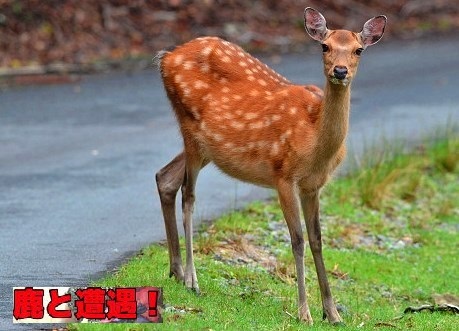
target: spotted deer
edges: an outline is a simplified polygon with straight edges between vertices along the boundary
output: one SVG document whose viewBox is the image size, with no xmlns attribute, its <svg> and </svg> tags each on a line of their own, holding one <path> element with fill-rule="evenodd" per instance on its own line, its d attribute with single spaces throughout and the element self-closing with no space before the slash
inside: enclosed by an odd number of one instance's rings
<svg viewBox="0 0 459 331">
<path fill-rule="evenodd" d="M 243 181 L 276 189 L 285 220 L 291 237 L 291 245 L 297 270 L 299 318 L 309 324 L 313 322 L 306 298 L 304 266 L 304 241 L 299 210 L 301 204 L 305 220 L 309 243 L 317 273 L 323 307 L 323 313 L 333 325 L 342 321 L 332 297 L 322 256 L 321 230 L 319 219 L 319 192 L 346 155 L 345 139 L 348 131 L 351 85 L 357 70 L 360 55 L 367 47 L 381 40 L 386 23 L 386 16 L 378 16 L 366 21 L 360 34 L 345 30 L 329 30 L 321 13 L 309 7 L 304 10 L 305 28 L 310 37 L 321 43 L 323 51 L 324 74 L 326 79 L 324 91 L 313 85 L 296 85 L 274 71 L 236 45 L 215 37 L 200 37 L 171 50 L 159 52 L 155 58 L 160 70 L 165 89 L 179 124 L 184 144 L 184 150 L 155 175 L 166 229 L 170 262 L 170 276 L 184 282 L 186 287 L 199 292 L 198 280 L 193 260 L 192 217 L 195 199 L 195 185 L 200 170 L 211 162 L 228 175 Z M 183 271 L 175 213 L 175 198 L 180 187 L 182 192 L 182 208 L 186 247 L 186 265 Z"/>
</svg>

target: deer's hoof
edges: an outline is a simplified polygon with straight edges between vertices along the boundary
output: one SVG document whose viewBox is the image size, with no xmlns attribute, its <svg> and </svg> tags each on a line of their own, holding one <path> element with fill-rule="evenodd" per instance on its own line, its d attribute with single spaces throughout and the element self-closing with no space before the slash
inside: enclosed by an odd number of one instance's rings
<svg viewBox="0 0 459 331">
<path fill-rule="evenodd" d="M 171 267 L 169 275 L 170 278 L 174 277 L 178 282 L 184 282 L 184 274 L 183 269 L 181 265 L 176 265 Z"/>
<path fill-rule="evenodd" d="M 338 327 L 345 327 L 346 325 L 344 322 L 340 321 L 331 323 L 333 325 L 331 326 Z"/>
<path fill-rule="evenodd" d="M 300 308 L 299 315 L 299 320 L 311 326 L 313 325 L 313 320 L 311 315 L 309 309 L 303 306 L 303 307 Z"/>
<path fill-rule="evenodd" d="M 196 295 L 200 295 L 200 291 L 196 275 L 195 271 L 191 271 L 193 272 L 187 272 L 185 275 L 185 282 L 184 280 L 185 287 L 191 291 L 193 291 Z"/>
<path fill-rule="evenodd" d="M 188 290 L 192 292 L 197 296 L 200 296 L 201 295 L 201 291 L 200 291 L 199 287 L 187 287 Z"/>
</svg>

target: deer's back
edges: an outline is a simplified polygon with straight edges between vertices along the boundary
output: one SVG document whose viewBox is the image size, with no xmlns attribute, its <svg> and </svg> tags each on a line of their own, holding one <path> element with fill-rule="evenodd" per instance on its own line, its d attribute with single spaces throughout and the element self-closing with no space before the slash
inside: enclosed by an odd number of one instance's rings
<svg viewBox="0 0 459 331">
<path fill-rule="evenodd" d="M 213 162 L 222 170 L 232 176 L 243 180 L 266 186 L 273 186 L 273 180 L 280 176 L 302 177 L 308 174 L 308 161 L 316 143 L 315 134 L 321 114 L 322 92 L 318 87 L 294 85 L 261 62 L 244 51 L 238 46 L 218 38 L 208 37 L 193 40 L 164 55 L 161 64 L 161 71 L 166 90 L 177 116 L 184 139 L 192 140 L 196 143 L 206 159 Z"/>
</svg>

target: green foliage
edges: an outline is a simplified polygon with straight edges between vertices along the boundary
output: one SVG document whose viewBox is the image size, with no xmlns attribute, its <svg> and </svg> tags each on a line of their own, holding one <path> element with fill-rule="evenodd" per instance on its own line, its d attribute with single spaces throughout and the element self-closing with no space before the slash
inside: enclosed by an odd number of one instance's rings
<svg viewBox="0 0 459 331">
<path fill-rule="evenodd" d="M 394 200 L 403 200 L 411 203 L 417 199 L 416 195 L 421 191 L 427 191 L 431 196 L 435 194 L 431 186 L 431 178 L 437 173 L 457 173 L 457 165 L 459 161 L 459 139 L 452 137 L 450 139 L 446 139 L 420 146 L 408 155 L 404 153 L 401 148 L 392 146 L 386 144 L 382 149 L 375 149 L 371 153 L 367 153 L 356 174 L 351 175 L 355 180 L 355 186 L 353 190 L 358 196 L 362 205 L 378 210 L 391 208 Z"/>
<path fill-rule="evenodd" d="M 383 158 L 347 177 L 335 179 L 321 194 L 322 222 L 325 261 L 335 300 L 343 310 L 342 315 L 347 325 L 343 330 L 456 330 L 458 316 L 444 313 L 427 313 L 409 314 L 399 319 L 406 307 L 433 302 L 432 295 L 436 293 L 459 294 L 459 267 L 457 263 L 459 220 L 459 174 L 457 164 L 458 139 L 451 139 L 418 149 L 412 154 L 386 153 Z M 287 229 L 277 202 L 258 203 L 224 216 L 201 229 L 195 240 L 195 262 L 202 295 L 197 296 L 169 277 L 167 248 L 162 245 L 153 245 L 145 249 L 117 272 L 96 284 L 105 286 L 163 286 L 165 301 L 163 325 L 111 325 L 110 330 L 296 330 L 306 328 L 296 320 L 296 276 Z M 306 254 L 305 262 L 308 299 L 316 330 L 335 330 L 325 321 L 321 321 L 321 301 L 311 254 Z M 87 330 L 106 330 L 105 325 L 71 325 L 70 329 Z"/>
</svg>

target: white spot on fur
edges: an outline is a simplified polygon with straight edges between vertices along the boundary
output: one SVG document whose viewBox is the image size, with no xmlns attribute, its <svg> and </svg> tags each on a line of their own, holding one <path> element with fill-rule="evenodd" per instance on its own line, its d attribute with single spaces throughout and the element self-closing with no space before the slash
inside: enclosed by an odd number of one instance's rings
<svg viewBox="0 0 459 331">
<path fill-rule="evenodd" d="M 234 100 L 241 100 L 242 98 L 242 96 L 238 95 L 234 95 L 232 96 Z"/>
<path fill-rule="evenodd" d="M 227 112 L 222 115 L 224 119 L 230 120 L 234 119 L 234 117 L 231 113 Z"/>
<path fill-rule="evenodd" d="M 243 153 L 247 151 L 247 148 L 242 146 L 237 147 L 233 148 L 233 150 L 234 152 Z"/>
<path fill-rule="evenodd" d="M 251 90 L 249 94 L 250 96 L 255 97 L 259 95 L 260 93 L 259 91 L 255 90 Z"/>
<path fill-rule="evenodd" d="M 192 61 L 185 61 L 183 65 L 183 67 L 185 70 L 189 70 L 193 69 L 193 68 L 194 65 Z"/>
<path fill-rule="evenodd" d="M 193 106 L 190 110 L 193 116 L 198 120 L 200 120 L 201 117 L 197 107 Z M 203 121 L 202 123 L 204 123 Z"/>
<path fill-rule="evenodd" d="M 223 136 L 221 134 L 215 133 L 212 136 L 212 137 L 216 142 L 220 142 L 223 141 Z"/>
<path fill-rule="evenodd" d="M 208 73 L 210 71 L 210 67 L 208 63 L 202 63 L 201 66 L 201 72 L 206 73 Z"/>
<path fill-rule="evenodd" d="M 249 112 L 245 114 L 244 117 L 248 120 L 254 119 L 258 117 L 259 115 L 257 113 Z"/>
<path fill-rule="evenodd" d="M 248 125 L 250 129 L 259 129 L 263 127 L 264 126 L 262 121 L 256 121 L 258 122 L 249 123 L 249 125 Z"/>
<path fill-rule="evenodd" d="M 221 98 L 221 101 L 224 103 L 226 103 L 230 101 L 228 97 L 225 96 Z"/>
<path fill-rule="evenodd" d="M 204 50 L 201 51 L 201 55 L 205 56 L 209 56 L 212 51 L 212 47 L 210 46 L 208 46 L 202 49 Z"/>
<path fill-rule="evenodd" d="M 313 109 L 312 105 L 309 104 L 307 108 L 307 110 L 310 114 L 311 113 Z"/>
<path fill-rule="evenodd" d="M 187 87 L 183 89 L 183 93 L 185 97 L 187 97 L 191 95 L 191 89 Z"/>
<path fill-rule="evenodd" d="M 219 81 L 221 84 L 225 84 L 229 82 L 228 81 L 226 78 L 222 77 Z"/>
<path fill-rule="evenodd" d="M 272 121 L 277 121 L 281 120 L 282 117 L 280 115 L 276 114 L 272 116 Z"/>
<path fill-rule="evenodd" d="M 179 74 L 175 75 L 174 79 L 175 83 L 180 83 L 182 81 L 183 77 Z"/>
<path fill-rule="evenodd" d="M 264 126 L 267 127 L 271 125 L 272 124 L 272 120 L 268 117 L 267 116 L 264 120 Z"/>
<path fill-rule="evenodd" d="M 200 80 L 196 80 L 198 81 L 195 81 L 194 86 L 197 89 L 201 89 L 208 88 L 209 86 L 208 84 Z"/>
<path fill-rule="evenodd" d="M 266 147 L 270 145 L 267 141 L 258 141 L 256 144 L 258 148 L 262 148 Z"/>
<path fill-rule="evenodd" d="M 281 144 L 285 144 L 286 141 L 288 137 L 290 137 L 292 133 L 292 131 L 293 130 L 289 129 L 283 133 L 280 137 L 280 140 Z"/>
<path fill-rule="evenodd" d="M 181 65 L 184 59 L 184 56 L 180 54 L 176 56 L 175 55 L 174 61 L 174 65 L 177 66 Z"/>
<path fill-rule="evenodd" d="M 257 79 L 253 76 L 250 76 L 250 75 L 246 78 L 250 81 L 254 81 Z"/>
<path fill-rule="evenodd" d="M 279 144 L 278 142 L 274 142 L 272 145 L 270 153 L 271 156 L 274 156 L 279 154 Z"/>
<path fill-rule="evenodd" d="M 229 63 L 231 63 L 231 58 L 229 56 L 225 56 L 221 58 L 222 62 Z"/>
<path fill-rule="evenodd" d="M 239 61 L 239 65 L 242 67 L 247 67 L 248 66 L 246 62 L 244 61 Z"/>
<path fill-rule="evenodd" d="M 237 130 L 243 130 L 245 128 L 245 124 L 240 122 L 235 121 L 231 121 L 229 125 L 233 128 Z"/>
<path fill-rule="evenodd" d="M 230 92 L 230 88 L 226 87 L 223 87 L 221 91 L 224 93 L 229 93 Z"/>
<path fill-rule="evenodd" d="M 288 96 L 289 94 L 288 90 L 284 89 L 286 90 L 283 90 L 279 93 L 283 96 Z"/>
<path fill-rule="evenodd" d="M 254 73 L 249 69 L 245 69 L 245 73 L 248 75 L 252 75 Z"/>
<path fill-rule="evenodd" d="M 289 113 L 292 115 L 295 115 L 297 113 L 298 109 L 296 107 L 292 107 L 289 109 Z"/>
<path fill-rule="evenodd" d="M 258 83 L 263 86 L 266 86 L 267 85 L 266 81 L 262 79 L 258 79 Z"/>
</svg>

